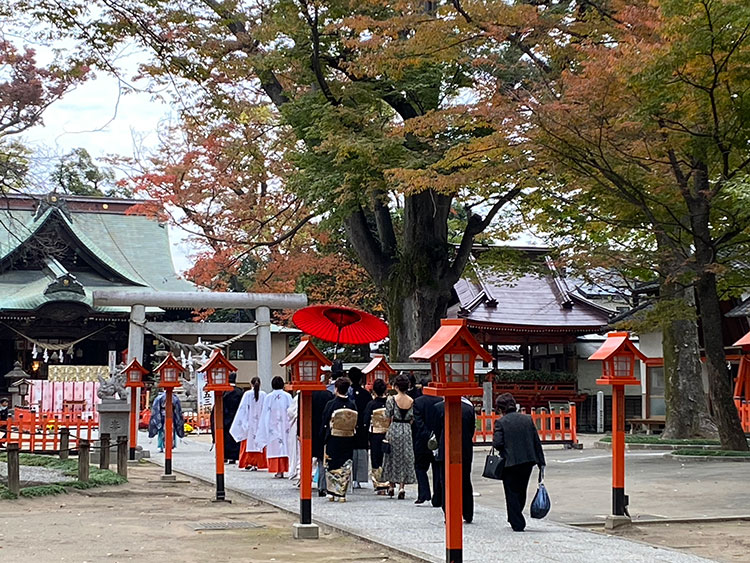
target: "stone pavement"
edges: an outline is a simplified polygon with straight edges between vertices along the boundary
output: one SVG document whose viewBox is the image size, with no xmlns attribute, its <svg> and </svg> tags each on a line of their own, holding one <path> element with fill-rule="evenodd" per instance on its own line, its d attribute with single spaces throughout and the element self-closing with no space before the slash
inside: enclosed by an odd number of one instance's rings
<svg viewBox="0 0 750 563">
<path fill-rule="evenodd" d="M 464 562 L 469 563 L 485 563 L 503 560 L 573 562 L 705 563 L 709 560 L 688 554 L 582 530 L 544 520 L 529 520 L 525 533 L 513 533 L 505 520 L 505 511 L 482 506 L 482 497 L 477 497 L 474 522 L 464 526 Z M 407 488 L 407 500 L 402 501 L 374 495 L 371 488 L 353 491 L 345 504 L 328 502 L 313 490 L 313 520 L 322 525 L 329 526 L 430 562 L 441 562 L 445 560 L 443 512 L 426 504 L 414 505 L 416 485 Z M 299 513 L 299 491 L 289 479 L 275 480 L 265 471 L 251 472 L 239 470 L 236 465 L 227 465 L 225 481 L 230 499 L 234 490 L 287 511 Z M 175 472 L 215 482 L 215 456 L 206 440 L 187 437 L 173 452 L 173 467 Z M 139 433 L 139 443 L 146 449 L 151 449 L 152 461 L 163 465 L 163 455 L 156 452 L 155 442 L 150 444 L 143 433 Z"/>
</svg>

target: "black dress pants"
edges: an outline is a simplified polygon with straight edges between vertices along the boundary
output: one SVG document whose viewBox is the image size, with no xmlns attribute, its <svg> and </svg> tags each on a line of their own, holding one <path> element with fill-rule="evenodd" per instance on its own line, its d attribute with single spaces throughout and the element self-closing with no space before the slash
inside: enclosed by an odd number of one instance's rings
<svg viewBox="0 0 750 563">
<path fill-rule="evenodd" d="M 432 451 L 426 449 L 420 450 L 415 447 L 415 471 L 418 487 L 417 500 L 422 501 L 431 500 L 432 496 L 430 488 L 430 484 L 428 474 L 429 467 L 434 463 L 434 457 Z"/>
<path fill-rule="evenodd" d="M 464 463 L 462 466 L 462 515 L 464 520 L 468 523 L 473 522 L 474 508 L 473 487 L 471 481 L 471 463 Z M 444 462 L 436 462 L 434 467 L 436 467 L 440 484 L 434 487 L 435 492 L 440 491 L 442 497 L 439 504 L 435 504 L 435 494 L 433 494 L 433 506 L 440 506 L 445 514 L 445 473 Z"/>
<path fill-rule="evenodd" d="M 506 466 L 503 471 L 503 484 L 505 495 L 508 520 L 511 526 L 514 531 L 524 531 L 526 522 L 522 512 L 525 506 L 528 484 L 532 470 L 535 464 L 532 462 L 513 466 Z"/>
</svg>

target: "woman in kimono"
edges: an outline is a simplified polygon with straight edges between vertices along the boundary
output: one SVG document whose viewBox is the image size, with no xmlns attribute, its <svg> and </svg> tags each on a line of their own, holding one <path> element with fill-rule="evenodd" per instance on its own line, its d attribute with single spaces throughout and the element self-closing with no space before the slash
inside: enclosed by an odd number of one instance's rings
<svg viewBox="0 0 750 563">
<path fill-rule="evenodd" d="M 347 490 L 351 479 L 354 439 L 358 414 L 354 403 L 348 396 L 351 381 L 345 377 L 339 377 L 335 383 L 335 397 L 326 404 L 323 414 L 325 443 L 326 479 L 326 487 L 330 495 L 329 500 L 345 502 Z"/>
<path fill-rule="evenodd" d="M 387 385 L 383 379 L 375 379 L 372 389 L 375 396 L 368 404 L 365 411 L 364 422 L 369 434 L 370 457 L 371 467 L 371 478 L 376 494 L 385 495 L 389 485 L 382 477 L 382 468 L 383 458 L 382 443 L 388 428 L 389 421 L 385 415 L 385 410 Z"/>
<path fill-rule="evenodd" d="M 246 469 L 252 471 L 259 469 L 265 469 L 267 465 L 266 456 L 262 446 L 257 442 L 261 414 L 266 393 L 260 390 L 260 380 L 257 376 L 251 379 L 252 390 L 244 393 L 233 422 L 229 431 L 236 441 L 240 442 L 240 456 L 238 464 L 240 469 Z"/>
<path fill-rule="evenodd" d="M 272 380 L 271 384 L 273 391 L 265 397 L 263 405 L 259 431 L 256 440 L 259 445 L 265 446 L 269 472 L 274 473 L 274 478 L 283 478 L 285 472 L 289 471 L 289 423 L 288 410 L 292 404 L 292 398 L 284 389 L 284 381 L 282 377 L 276 375 Z"/>
</svg>

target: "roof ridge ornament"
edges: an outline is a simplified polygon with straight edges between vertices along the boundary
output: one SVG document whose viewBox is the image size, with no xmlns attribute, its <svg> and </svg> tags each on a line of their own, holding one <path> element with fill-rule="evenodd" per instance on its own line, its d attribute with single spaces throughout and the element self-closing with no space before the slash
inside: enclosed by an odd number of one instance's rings
<svg viewBox="0 0 750 563">
<path fill-rule="evenodd" d="M 72 214 L 68 208 L 66 199 L 56 192 L 51 192 L 39 200 L 39 202 L 34 217 L 35 220 L 42 216 L 47 210 L 51 208 L 56 210 L 64 216 L 69 222 L 73 221 Z"/>
</svg>

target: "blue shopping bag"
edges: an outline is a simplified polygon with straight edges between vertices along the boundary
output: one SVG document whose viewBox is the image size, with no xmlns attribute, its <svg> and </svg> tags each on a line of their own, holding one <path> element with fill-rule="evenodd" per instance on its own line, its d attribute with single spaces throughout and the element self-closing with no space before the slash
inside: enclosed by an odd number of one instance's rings
<svg viewBox="0 0 750 563">
<path fill-rule="evenodd" d="M 530 516 L 535 519 L 543 519 L 548 513 L 550 511 L 551 505 L 550 499 L 546 489 L 543 483 L 543 478 L 544 470 L 540 466 L 539 475 L 539 481 L 538 488 L 530 507 Z"/>
</svg>

